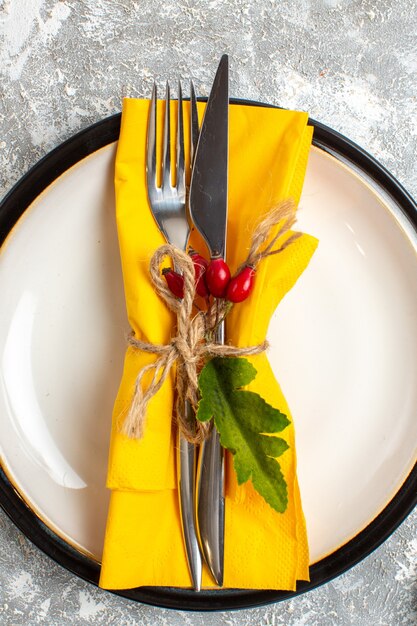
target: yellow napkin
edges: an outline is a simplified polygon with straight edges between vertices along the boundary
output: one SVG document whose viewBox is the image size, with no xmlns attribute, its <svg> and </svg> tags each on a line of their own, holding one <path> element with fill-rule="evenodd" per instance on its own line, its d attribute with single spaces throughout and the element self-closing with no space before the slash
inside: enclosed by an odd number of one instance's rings
<svg viewBox="0 0 417 626">
<path fill-rule="evenodd" d="M 177 499 L 175 458 L 175 435 L 171 422 L 174 380 L 172 374 L 149 404 L 144 437 L 140 440 L 131 440 L 117 432 L 132 396 L 135 377 L 142 366 L 154 360 L 156 356 L 136 352 L 128 347 L 122 379 L 114 410 L 107 486 L 112 490 L 107 525 L 101 573 L 100 586 L 110 589 L 130 588 L 145 585 L 191 587 L 183 543 Z M 313 129 L 307 125 L 308 116 L 304 113 L 240 105 L 230 105 L 230 161 L 229 176 L 228 261 L 233 273 L 246 256 L 253 227 L 261 215 L 281 200 L 290 197 L 299 202 Z M 292 424 L 281 434 L 291 446 L 279 460 L 288 485 L 289 505 L 284 515 L 274 512 L 254 490 L 250 482 L 239 487 L 236 482 L 232 457 L 226 456 L 225 587 L 294 590 L 297 580 L 308 580 L 308 545 L 296 474 L 294 429 Z M 176 321 L 151 286 L 148 270 L 149 261 L 155 249 L 165 242 L 157 228 L 148 206 L 145 176 L 145 145 L 149 101 L 125 99 L 115 173 L 117 221 L 128 317 L 136 336 L 155 343 L 168 343 Z M 227 341 L 240 346 L 253 345 L 264 339 L 271 316 L 280 300 L 296 281 L 309 262 L 317 243 L 313 237 L 304 235 L 280 254 L 270 257 L 259 265 L 254 292 L 247 301 L 234 307 L 227 321 Z M 258 373 L 250 387 L 291 418 L 288 406 L 270 368 L 266 354 L 251 357 Z M 193 233 L 192 246 L 206 255 L 202 241 Z M 215 586 L 208 573 L 203 571 L 203 587 Z M 158 102 L 158 122 L 162 127 L 162 105 Z M 199 103 L 200 121 L 205 106 Z"/>
</svg>

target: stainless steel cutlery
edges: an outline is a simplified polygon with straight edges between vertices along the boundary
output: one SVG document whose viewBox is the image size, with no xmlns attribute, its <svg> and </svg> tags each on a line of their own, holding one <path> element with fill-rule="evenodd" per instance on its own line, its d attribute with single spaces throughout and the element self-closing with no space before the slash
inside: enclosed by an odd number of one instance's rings
<svg viewBox="0 0 417 626">
<path fill-rule="evenodd" d="M 167 241 L 184 250 L 187 248 L 190 231 L 190 226 L 187 215 L 186 198 L 186 182 L 182 93 L 181 85 L 179 83 L 178 92 L 177 138 L 175 167 L 171 164 L 170 145 L 170 90 L 167 82 L 165 101 L 161 187 L 157 183 L 158 176 L 156 158 L 157 122 L 157 90 L 154 84 L 148 121 L 146 170 L 148 196 L 152 213 L 162 233 Z M 177 467 L 179 504 L 183 534 L 189 569 L 194 589 L 198 592 L 201 588 L 202 562 L 196 533 L 195 512 L 196 449 L 194 445 L 189 443 L 179 435 L 177 449 Z M 191 152 L 194 154 L 198 136 L 198 120 L 194 90 L 192 86 L 191 91 Z M 186 408 L 190 420 L 192 417 L 192 407 L 187 403 Z M 172 185 L 172 174 L 175 169 L 175 186 Z"/>
<path fill-rule="evenodd" d="M 207 104 L 201 128 L 199 133 L 197 110 L 194 89 L 191 83 L 190 114 L 191 157 L 190 164 L 192 168 L 188 204 L 186 200 L 183 109 L 181 86 L 179 84 L 178 101 L 176 162 L 175 186 L 172 185 L 172 167 L 170 153 L 170 95 L 168 84 L 166 90 L 161 182 L 161 186 L 157 186 L 156 141 L 156 85 L 153 89 L 148 125 L 147 156 L 147 187 L 151 210 L 160 229 L 167 241 L 182 249 L 187 248 L 191 225 L 189 218 L 205 240 L 212 259 L 225 258 L 226 242 L 228 171 L 228 58 L 225 54 L 220 61 Z M 184 540 L 190 573 L 195 591 L 201 588 L 202 564 L 199 545 L 211 574 L 218 585 L 223 586 L 224 554 L 224 527 L 225 519 L 224 496 L 224 454 L 215 427 L 201 447 L 197 468 L 195 447 L 179 436 L 177 462 L 179 501 Z M 217 343 L 224 343 L 224 324 L 217 329 L 216 339 Z"/>
<path fill-rule="evenodd" d="M 189 208 L 192 221 L 206 242 L 212 259 L 225 258 L 226 246 L 228 173 L 228 112 L 229 100 L 228 77 L 228 58 L 225 54 L 221 59 L 207 104 L 201 128 L 193 166 L 189 197 Z M 224 522 L 225 518 L 224 499 L 224 451 L 220 444 L 217 431 L 214 426 L 209 436 L 201 446 L 197 477 L 197 521 L 200 544 L 207 564 L 218 586 L 223 586 L 224 554 Z M 217 343 L 224 343 L 224 322 L 218 328 L 216 336 Z"/>
</svg>

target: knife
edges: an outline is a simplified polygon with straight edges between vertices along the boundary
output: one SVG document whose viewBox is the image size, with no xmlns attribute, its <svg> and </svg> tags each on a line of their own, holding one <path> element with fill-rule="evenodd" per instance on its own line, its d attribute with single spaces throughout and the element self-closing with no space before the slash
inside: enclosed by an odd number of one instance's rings
<svg viewBox="0 0 417 626">
<path fill-rule="evenodd" d="M 206 107 L 193 164 L 189 196 L 189 210 L 194 225 L 204 239 L 210 252 L 211 259 L 225 258 L 226 245 L 228 175 L 228 116 L 229 98 L 228 75 L 228 55 L 223 55 L 220 61 Z M 205 560 L 215 581 L 219 586 L 223 586 L 224 554 L 224 527 L 225 519 L 224 496 L 224 453 L 220 443 L 217 430 L 213 427 L 210 435 L 202 445 L 198 461 L 196 495 L 197 526 L 201 549 Z M 224 324 L 220 324 L 215 337 L 216 343 L 224 343 Z"/>
</svg>

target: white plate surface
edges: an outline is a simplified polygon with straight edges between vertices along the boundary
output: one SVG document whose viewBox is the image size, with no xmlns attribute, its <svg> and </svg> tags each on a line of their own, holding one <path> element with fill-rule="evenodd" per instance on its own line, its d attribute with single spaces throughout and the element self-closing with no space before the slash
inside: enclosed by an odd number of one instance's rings
<svg viewBox="0 0 417 626">
<path fill-rule="evenodd" d="M 291 407 L 296 427 L 299 477 L 313 563 L 347 542 L 375 518 L 399 489 L 415 463 L 417 454 L 417 247 L 415 231 L 394 205 L 358 173 L 319 149 L 312 148 L 299 215 L 299 228 L 320 238 L 319 247 L 305 273 L 277 309 L 269 331 L 271 361 Z M 72 545 L 100 561 L 109 495 L 105 483 L 111 411 L 121 374 L 127 326 L 114 214 L 113 173 L 115 147 L 113 143 L 86 158 L 55 181 L 27 210 L 12 231 L 0 252 L 0 449 L 2 466 L 25 500 L 50 527 Z"/>
</svg>

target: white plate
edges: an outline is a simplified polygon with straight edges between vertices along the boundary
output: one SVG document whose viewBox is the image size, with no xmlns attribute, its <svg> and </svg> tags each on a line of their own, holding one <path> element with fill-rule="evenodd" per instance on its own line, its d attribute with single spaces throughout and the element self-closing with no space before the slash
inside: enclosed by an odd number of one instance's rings
<svg viewBox="0 0 417 626">
<path fill-rule="evenodd" d="M 398 203 L 360 168 L 318 147 L 312 147 L 299 214 L 299 228 L 318 237 L 320 244 L 309 266 L 274 314 L 269 331 L 271 362 L 291 408 L 296 428 L 299 477 L 313 563 L 333 553 L 370 525 L 398 493 L 415 465 L 417 456 L 417 230 Z M 62 541 L 94 560 L 100 562 L 109 493 L 105 485 L 111 411 L 122 370 L 127 324 L 114 214 L 113 177 L 115 142 L 109 144 L 78 161 L 35 198 L 8 235 L 0 253 L 0 418 L 0 448 L 2 469 L 28 506 Z M 406 512 L 399 511 L 390 531 Z"/>
</svg>

